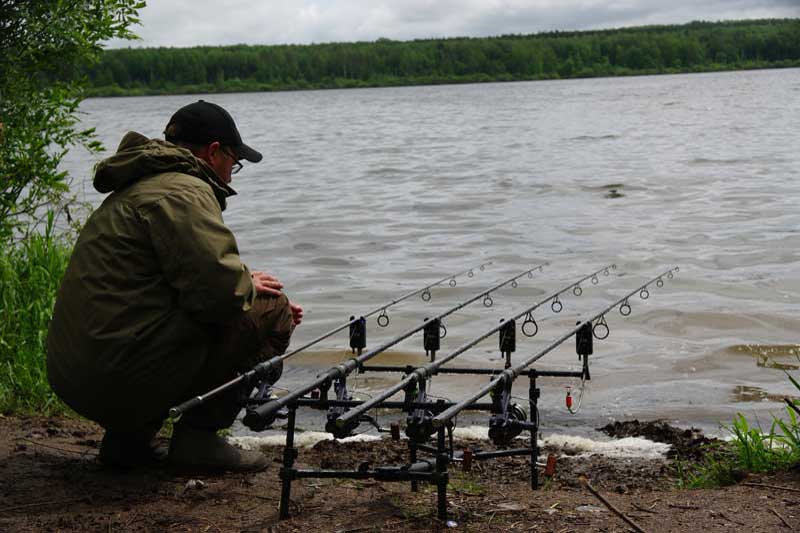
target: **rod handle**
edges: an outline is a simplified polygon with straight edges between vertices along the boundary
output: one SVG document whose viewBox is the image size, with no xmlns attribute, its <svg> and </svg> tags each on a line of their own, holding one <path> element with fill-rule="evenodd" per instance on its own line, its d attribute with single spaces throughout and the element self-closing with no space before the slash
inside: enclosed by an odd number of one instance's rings
<svg viewBox="0 0 800 533">
<path fill-rule="evenodd" d="M 196 396 L 176 406 L 169 409 L 168 413 L 171 418 L 175 418 L 181 415 L 187 411 L 196 407 L 203 404 L 204 400 L 203 396 Z"/>
</svg>

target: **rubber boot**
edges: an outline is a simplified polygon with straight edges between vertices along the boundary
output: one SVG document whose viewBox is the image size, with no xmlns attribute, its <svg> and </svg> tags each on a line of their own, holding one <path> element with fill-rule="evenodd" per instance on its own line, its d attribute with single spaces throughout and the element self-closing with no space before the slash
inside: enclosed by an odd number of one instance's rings
<svg viewBox="0 0 800 533">
<path fill-rule="evenodd" d="M 263 470 L 268 466 L 269 462 L 265 456 L 259 452 L 242 450 L 231 445 L 223 438 L 218 436 L 215 431 L 193 428 L 184 424 L 175 425 L 169 451 L 169 462 L 172 467 L 180 470 L 210 472 L 255 472 Z"/>
<path fill-rule="evenodd" d="M 108 467 L 124 469 L 139 467 L 155 466 L 163 462 L 167 457 L 167 447 L 154 445 L 153 440 L 157 430 L 123 431 L 107 430 L 102 440 L 98 457 L 101 463 Z"/>
</svg>

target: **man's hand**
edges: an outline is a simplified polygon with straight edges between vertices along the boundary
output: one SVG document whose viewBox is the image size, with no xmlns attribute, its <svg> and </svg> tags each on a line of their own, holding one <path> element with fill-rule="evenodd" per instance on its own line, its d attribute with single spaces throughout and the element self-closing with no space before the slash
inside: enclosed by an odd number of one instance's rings
<svg viewBox="0 0 800 533">
<path fill-rule="evenodd" d="M 257 294 L 265 294 L 280 295 L 283 284 L 275 277 L 267 273 L 256 271 L 252 271 L 251 275 Z M 292 315 L 293 324 L 296 326 L 302 322 L 303 316 L 303 308 L 290 302 L 289 305 Z"/>
<path fill-rule="evenodd" d="M 293 324 L 296 326 L 302 322 L 303 314 L 303 309 L 301 306 L 294 304 L 290 302 L 289 306 L 292 313 Z"/>
<path fill-rule="evenodd" d="M 250 274 L 257 294 L 265 294 L 280 295 L 283 284 L 275 277 L 269 274 L 262 272 L 255 271 Z"/>
</svg>

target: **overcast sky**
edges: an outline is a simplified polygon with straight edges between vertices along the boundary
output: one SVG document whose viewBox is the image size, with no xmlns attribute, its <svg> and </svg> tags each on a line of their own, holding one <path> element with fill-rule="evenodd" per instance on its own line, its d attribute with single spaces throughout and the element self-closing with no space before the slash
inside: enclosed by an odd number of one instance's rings
<svg viewBox="0 0 800 533">
<path fill-rule="evenodd" d="M 137 42 L 113 41 L 108 46 L 186 46 L 246 43 L 259 44 L 313 43 L 374 40 L 383 37 L 398 40 L 421 38 L 535 33 L 553 30 L 579 30 L 653 24 L 673 24 L 699 20 L 711 21 L 737 19 L 800 17 L 800 0 L 388 0 L 147 0 L 147 7 L 140 12 L 142 25 L 134 29 L 143 40 Z"/>
</svg>

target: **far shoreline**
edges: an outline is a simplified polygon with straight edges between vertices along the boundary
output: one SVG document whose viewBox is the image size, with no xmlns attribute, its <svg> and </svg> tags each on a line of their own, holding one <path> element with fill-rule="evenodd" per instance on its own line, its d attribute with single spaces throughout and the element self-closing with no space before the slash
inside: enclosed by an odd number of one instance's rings
<svg viewBox="0 0 800 533">
<path fill-rule="evenodd" d="M 537 82 L 645 77 L 671 76 L 739 72 L 795 69 L 800 68 L 800 60 L 737 66 L 731 68 L 723 64 L 716 68 L 694 69 L 669 69 L 657 71 L 648 70 L 597 76 L 573 76 L 569 77 L 545 76 L 528 78 L 507 76 L 491 78 L 485 75 L 469 76 L 462 79 L 436 79 L 398 78 L 390 80 L 379 80 L 374 82 L 348 79 L 336 79 L 326 83 L 302 86 L 291 84 L 276 87 L 268 84 L 246 84 L 240 82 L 219 87 L 211 84 L 178 86 L 162 89 L 147 88 L 125 89 L 117 86 L 109 87 L 87 88 L 85 92 L 85 98 L 99 99 L 104 98 L 228 94 L 295 92 L 337 90 L 394 88 L 492 84 L 499 83 Z"/>
</svg>

